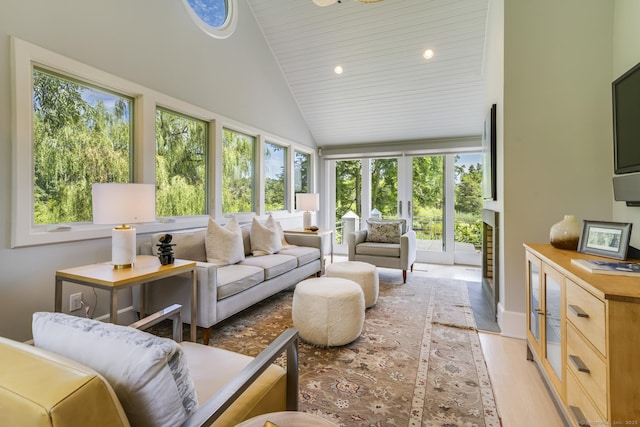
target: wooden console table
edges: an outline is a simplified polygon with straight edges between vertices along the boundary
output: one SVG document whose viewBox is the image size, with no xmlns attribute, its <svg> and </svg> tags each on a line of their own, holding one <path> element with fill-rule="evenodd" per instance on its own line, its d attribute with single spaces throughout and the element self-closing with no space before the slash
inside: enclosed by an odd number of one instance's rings
<svg viewBox="0 0 640 427">
<path fill-rule="evenodd" d="M 196 342 L 197 300 L 196 262 L 176 259 L 173 265 L 161 265 L 159 260 L 156 256 L 144 255 L 138 255 L 134 267 L 126 269 L 115 269 L 111 262 L 93 264 L 56 271 L 55 280 L 55 305 L 54 309 L 57 313 L 62 311 L 62 290 L 63 282 L 75 283 L 105 290 L 110 291 L 110 319 L 111 323 L 117 323 L 118 309 L 118 293 L 120 289 L 130 288 L 137 285 L 142 285 L 140 308 L 141 315 L 145 315 L 145 285 L 154 281 L 183 273 L 191 273 L 192 286 L 191 305 L 191 341 Z"/>
</svg>

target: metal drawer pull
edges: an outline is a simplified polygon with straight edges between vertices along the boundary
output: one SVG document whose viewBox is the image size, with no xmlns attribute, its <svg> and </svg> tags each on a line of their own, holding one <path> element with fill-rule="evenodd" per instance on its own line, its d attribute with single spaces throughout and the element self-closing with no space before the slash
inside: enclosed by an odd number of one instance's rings
<svg viewBox="0 0 640 427">
<path fill-rule="evenodd" d="M 576 316 L 586 318 L 590 317 L 589 316 L 589 314 L 583 310 L 583 309 L 578 306 L 574 305 L 568 305 L 569 308 L 571 312 L 573 312 Z"/>
<path fill-rule="evenodd" d="M 569 407 L 571 411 L 574 418 L 579 426 L 589 426 L 590 424 L 586 419 L 586 418 L 582 412 L 579 407 L 569 405 Z"/>
<path fill-rule="evenodd" d="M 569 355 L 569 359 L 574 366 L 579 372 L 590 373 L 590 370 L 578 356 L 573 355 Z"/>
</svg>

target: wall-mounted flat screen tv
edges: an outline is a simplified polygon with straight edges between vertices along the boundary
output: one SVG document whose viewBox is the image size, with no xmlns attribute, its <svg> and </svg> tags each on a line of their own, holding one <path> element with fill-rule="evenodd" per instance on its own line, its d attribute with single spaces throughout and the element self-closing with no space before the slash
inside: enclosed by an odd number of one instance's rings
<svg viewBox="0 0 640 427">
<path fill-rule="evenodd" d="M 640 171 L 640 63 L 612 82 L 613 102 L 614 159 L 614 174 L 622 174 Z"/>
</svg>

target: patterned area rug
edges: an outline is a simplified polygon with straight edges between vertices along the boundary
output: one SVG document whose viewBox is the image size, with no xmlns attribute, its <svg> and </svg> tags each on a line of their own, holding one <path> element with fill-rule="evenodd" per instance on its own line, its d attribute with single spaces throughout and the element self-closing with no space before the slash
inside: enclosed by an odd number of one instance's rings
<svg viewBox="0 0 640 427">
<path fill-rule="evenodd" d="M 366 319 L 362 335 L 352 343 L 341 347 L 321 348 L 301 342 L 299 348 L 300 410 L 322 416 L 342 426 L 500 426 L 493 393 L 470 306 L 467 286 L 464 281 L 428 278 L 417 271 L 410 275 L 406 284 L 402 284 L 400 271 L 381 269 L 380 274 L 380 294 L 376 305 L 366 311 Z M 291 319 L 292 290 L 280 293 L 215 326 L 212 331 L 211 345 L 253 356 L 257 354 L 285 329 L 293 326 Z"/>
</svg>

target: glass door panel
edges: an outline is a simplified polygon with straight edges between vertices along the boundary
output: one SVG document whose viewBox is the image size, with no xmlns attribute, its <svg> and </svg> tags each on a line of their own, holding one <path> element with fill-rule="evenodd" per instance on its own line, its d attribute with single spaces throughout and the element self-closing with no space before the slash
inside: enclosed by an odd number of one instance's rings
<svg viewBox="0 0 640 427">
<path fill-rule="evenodd" d="M 454 255 L 456 263 L 481 266 L 482 236 L 483 226 L 482 217 L 483 200 L 482 191 L 482 153 L 463 153 L 455 156 L 454 195 Z"/>
<path fill-rule="evenodd" d="M 540 297 L 541 293 L 540 261 L 536 258 L 531 257 L 527 252 L 527 276 L 529 293 L 528 296 L 528 318 L 527 322 L 528 330 L 528 334 L 533 337 L 538 345 L 540 344 L 541 333 L 540 329 L 541 305 Z"/>
<path fill-rule="evenodd" d="M 412 158 L 411 171 L 411 207 L 409 212 L 411 216 L 413 229 L 416 233 L 418 256 L 428 262 L 430 252 L 442 253 L 445 249 L 444 236 L 445 225 L 444 174 L 445 156 L 417 156 Z"/>
<path fill-rule="evenodd" d="M 341 161 L 336 161 L 335 192 L 335 240 L 337 244 L 346 244 L 346 235 L 351 232 L 359 230 L 362 217 L 362 164 L 361 160 L 345 160 Z"/>
<path fill-rule="evenodd" d="M 562 337 L 561 328 L 561 293 L 562 289 L 560 283 L 552 274 L 545 273 L 545 358 L 555 373 L 558 379 L 562 382 L 562 360 L 561 341 Z"/>
<path fill-rule="evenodd" d="M 379 214 L 381 219 L 394 219 L 398 218 L 398 158 L 388 158 L 386 159 L 372 159 L 370 164 L 371 188 L 371 217 Z"/>
</svg>

